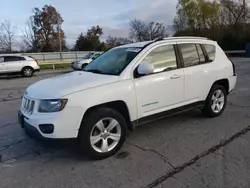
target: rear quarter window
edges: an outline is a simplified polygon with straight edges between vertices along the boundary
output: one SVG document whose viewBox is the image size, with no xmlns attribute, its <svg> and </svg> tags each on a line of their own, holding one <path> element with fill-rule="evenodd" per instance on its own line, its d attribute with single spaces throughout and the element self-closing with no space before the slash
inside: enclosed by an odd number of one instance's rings
<svg viewBox="0 0 250 188">
<path fill-rule="evenodd" d="M 216 52 L 216 46 L 209 44 L 204 44 L 204 47 L 208 56 L 209 60 L 210 61 L 214 61 L 215 60 Z"/>
</svg>

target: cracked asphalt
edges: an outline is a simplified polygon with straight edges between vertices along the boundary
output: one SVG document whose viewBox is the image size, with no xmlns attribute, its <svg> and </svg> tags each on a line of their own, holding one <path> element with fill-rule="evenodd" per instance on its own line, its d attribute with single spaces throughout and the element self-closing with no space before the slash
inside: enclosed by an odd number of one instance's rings
<svg viewBox="0 0 250 188">
<path fill-rule="evenodd" d="M 140 187 L 147 188 L 152 187 L 163 188 L 201 188 L 206 187 L 217 188 L 250 188 L 250 182 L 250 96 L 250 60 L 234 59 L 238 76 L 238 81 L 235 90 L 229 95 L 227 108 L 221 117 L 211 119 L 203 117 L 198 109 L 174 116 L 152 123 L 140 126 L 129 134 L 124 146 L 116 156 L 100 161 L 91 161 L 79 155 L 74 141 L 48 142 L 43 143 L 32 140 L 23 133 L 17 122 L 17 112 L 22 94 L 27 86 L 41 79 L 63 73 L 62 71 L 54 72 L 42 72 L 31 78 L 11 77 L 0 77 L 0 187 L 21 188 L 46 187 L 77 187 L 114 188 L 119 187 L 123 188 Z"/>
</svg>

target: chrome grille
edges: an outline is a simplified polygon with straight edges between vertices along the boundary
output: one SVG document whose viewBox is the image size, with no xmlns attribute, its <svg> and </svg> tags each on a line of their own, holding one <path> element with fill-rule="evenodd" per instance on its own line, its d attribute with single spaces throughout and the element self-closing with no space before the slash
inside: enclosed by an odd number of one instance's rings
<svg viewBox="0 0 250 188">
<path fill-rule="evenodd" d="M 22 102 L 22 106 L 21 104 L 22 108 L 22 109 L 25 113 L 32 114 L 34 109 L 35 101 L 27 98 L 27 97 L 24 96 Z"/>
</svg>

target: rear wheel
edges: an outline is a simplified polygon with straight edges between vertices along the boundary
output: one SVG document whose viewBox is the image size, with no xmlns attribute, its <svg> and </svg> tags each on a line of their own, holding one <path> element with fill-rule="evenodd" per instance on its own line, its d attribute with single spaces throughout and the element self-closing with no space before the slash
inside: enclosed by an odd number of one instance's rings
<svg viewBox="0 0 250 188">
<path fill-rule="evenodd" d="M 214 85 L 211 90 L 206 100 L 203 111 L 204 115 L 208 116 L 209 117 L 216 117 L 222 114 L 226 106 L 227 100 L 227 93 L 224 87 L 220 85 Z"/>
<path fill-rule="evenodd" d="M 24 67 L 22 70 L 22 75 L 25 77 L 31 77 L 33 75 L 34 71 L 31 67 Z"/>
<path fill-rule="evenodd" d="M 82 124 L 79 135 L 80 146 L 83 153 L 93 159 L 103 159 L 111 156 L 115 154 L 122 146 L 125 140 L 126 128 L 126 122 L 122 115 L 116 111 L 112 109 L 106 108 L 98 108 L 87 115 Z"/>
</svg>

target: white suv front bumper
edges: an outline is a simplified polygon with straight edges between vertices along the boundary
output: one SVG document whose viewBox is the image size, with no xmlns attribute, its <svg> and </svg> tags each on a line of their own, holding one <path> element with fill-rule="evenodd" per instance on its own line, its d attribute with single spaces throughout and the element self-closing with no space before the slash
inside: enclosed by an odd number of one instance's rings
<svg viewBox="0 0 250 188">
<path fill-rule="evenodd" d="M 62 139 L 77 138 L 83 115 L 82 112 L 84 111 L 76 107 L 70 107 L 66 108 L 60 112 L 52 113 L 40 113 L 34 112 L 33 114 L 29 114 L 25 112 L 22 108 L 19 110 L 18 115 L 19 122 L 26 132 L 28 132 L 31 136 L 44 138 L 49 139 Z M 41 129 L 41 127 L 45 125 L 53 125 L 53 131 L 49 133 L 44 133 Z"/>
</svg>

